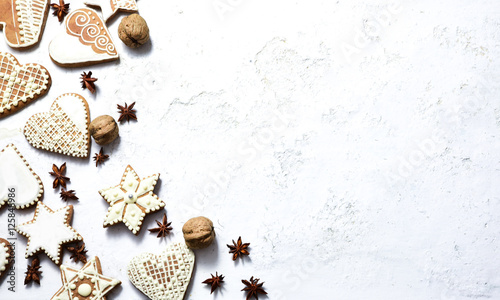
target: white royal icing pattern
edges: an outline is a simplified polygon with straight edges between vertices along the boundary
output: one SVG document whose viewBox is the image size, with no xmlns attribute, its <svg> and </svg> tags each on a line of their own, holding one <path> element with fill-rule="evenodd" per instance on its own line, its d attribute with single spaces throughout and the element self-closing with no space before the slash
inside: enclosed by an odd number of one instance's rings
<svg viewBox="0 0 500 300">
<path fill-rule="evenodd" d="M 158 256 L 150 253 L 143 253 L 133 258 L 129 263 L 127 269 L 127 273 L 131 282 L 142 292 L 152 300 L 182 300 L 190 282 L 195 261 L 195 257 L 194 252 L 183 243 L 176 243 L 168 246 L 166 250 Z"/>
<path fill-rule="evenodd" d="M 46 0 L 9 0 L 11 7 L 13 24 L 7 24 L 4 22 L 0 21 L 0 24 L 4 24 L 4 30 L 15 30 L 16 41 L 13 41 L 6 38 L 7 44 L 11 47 L 15 48 L 28 47 L 34 45 L 39 41 L 46 19 L 48 4 Z"/>
<path fill-rule="evenodd" d="M 90 119 L 86 100 L 82 96 L 75 94 L 63 94 L 54 101 L 49 112 L 36 114 L 29 119 L 24 128 L 24 134 L 28 141 L 33 147 L 76 157 L 87 157 L 89 149 L 89 131 L 88 131 Z"/>
<path fill-rule="evenodd" d="M 50 300 L 78 300 L 82 299 L 91 300 L 97 300 L 106 299 L 105 295 L 112 289 L 121 283 L 119 280 L 106 276 L 102 275 L 99 258 L 95 257 L 90 260 L 79 270 L 69 266 L 61 265 L 61 277 L 63 285 Z"/>
<path fill-rule="evenodd" d="M 9 195 L 9 188 L 17 188 L 14 192 L 15 196 L 11 198 L 15 200 L 14 204 L 17 209 L 23 209 L 32 205 L 42 197 L 44 191 L 42 182 L 38 175 L 33 171 L 26 160 L 13 144 L 8 144 L 0 153 L 0 209 L 4 204 L 8 203 Z"/>
<path fill-rule="evenodd" d="M 112 187 L 98 191 L 101 195 L 110 205 L 103 225 L 106 227 L 122 221 L 135 235 L 139 232 L 141 228 L 142 222 L 146 214 L 156 211 L 164 207 L 165 203 L 156 196 L 153 192 L 160 174 L 155 174 L 149 177 L 140 180 L 138 176 L 131 166 L 127 167 L 118 186 Z"/>
<path fill-rule="evenodd" d="M 10 255 L 9 252 L 9 247 L 7 243 L 0 240 L 0 275 L 4 272 L 9 264 L 9 259 Z"/>
<path fill-rule="evenodd" d="M 70 220 L 70 215 L 73 209 L 71 205 L 53 211 L 42 202 L 38 202 L 33 220 L 17 226 L 16 231 L 20 234 L 28 238 L 25 258 L 27 258 L 38 252 L 43 250 L 55 264 L 59 265 L 61 253 L 61 245 L 71 242 L 82 240 L 82 236 L 73 228 L 69 224 Z"/>
<path fill-rule="evenodd" d="M 115 15 L 117 11 L 132 12 L 137 12 L 138 8 L 135 0 L 107 0 L 103 1 L 89 0 L 84 3 L 89 6 L 99 6 L 101 9 L 103 17 L 106 22 L 113 16 Z"/>
<path fill-rule="evenodd" d="M 47 70 L 43 67 L 37 64 L 29 64 L 21 66 L 13 55 L 4 52 L 0 52 L 0 117 L 5 113 L 9 112 L 13 108 L 18 106 L 20 102 L 25 103 L 39 97 L 42 93 L 46 93 L 49 88 L 49 82 L 50 76 Z"/>
</svg>

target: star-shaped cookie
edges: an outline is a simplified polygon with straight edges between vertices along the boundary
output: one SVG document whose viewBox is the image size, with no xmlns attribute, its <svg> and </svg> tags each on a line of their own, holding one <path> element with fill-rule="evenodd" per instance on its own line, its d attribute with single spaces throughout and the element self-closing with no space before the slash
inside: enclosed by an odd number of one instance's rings
<svg viewBox="0 0 500 300">
<path fill-rule="evenodd" d="M 54 295 L 50 300 L 82 300 L 86 299 L 99 300 L 105 300 L 108 292 L 121 283 L 119 280 L 106 276 L 102 275 L 102 270 L 98 256 L 94 258 L 90 260 L 79 270 L 69 266 L 63 265 L 60 268 L 63 285 Z"/>
<path fill-rule="evenodd" d="M 89 0 L 85 1 L 86 6 L 96 7 L 96 6 L 101 8 L 102 13 L 104 21 L 106 22 L 115 15 L 118 11 L 129 12 L 137 12 L 138 8 L 135 0 Z"/>
<path fill-rule="evenodd" d="M 42 202 L 38 202 L 33 219 L 16 227 L 16 231 L 20 234 L 28 238 L 25 257 L 27 258 L 43 250 L 55 264 L 59 265 L 61 260 L 61 245 L 72 242 L 82 240 L 82 236 L 74 229 L 69 224 L 72 218 L 73 206 L 69 205 L 54 211 L 52 210 Z"/>
<path fill-rule="evenodd" d="M 103 227 L 108 227 L 122 221 L 134 234 L 138 234 L 141 228 L 142 222 L 146 214 L 159 210 L 165 206 L 164 202 L 159 199 L 157 195 L 153 193 L 156 184 L 160 174 L 155 174 L 145 178 L 140 179 L 132 167 L 128 164 L 119 185 L 99 191 L 100 195 L 110 204 L 107 215 L 104 222 Z"/>
</svg>

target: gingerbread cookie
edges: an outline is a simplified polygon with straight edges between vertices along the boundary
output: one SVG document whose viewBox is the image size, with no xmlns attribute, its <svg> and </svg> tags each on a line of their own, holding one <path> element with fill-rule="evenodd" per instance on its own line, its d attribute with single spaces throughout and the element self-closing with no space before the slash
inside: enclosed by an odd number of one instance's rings
<svg viewBox="0 0 500 300">
<path fill-rule="evenodd" d="M 50 300 L 105 300 L 108 293 L 115 287 L 121 284 L 121 281 L 107 276 L 102 275 L 102 270 L 98 256 L 90 260 L 80 269 L 64 265 L 60 267 L 63 285 Z"/>
<path fill-rule="evenodd" d="M 8 203 L 9 198 L 14 200 L 13 204 L 18 209 L 25 209 L 41 199 L 44 192 L 43 184 L 40 178 L 32 169 L 26 160 L 17 149 L 14 144 L 8 144 L 0 153 L 0 208 L 4 205 Z"/>
<path fill-rule="evenodd" d="M 127 12 L 137 12 L 138 8 L 135 0 L 108 0 L 104 1 L 96 0 L 89 0 L 85 2 L 86 5 L 96 7 L 100 7 L 102 12 L 103 17 L 106 22 L 115 15 L 118 11 Z"/>
<path fill-rule="evenodd" d="M 143 253 L 133 258 L 128 265 L 127 272 L 130 280 L 134 285 L 137 288 L 152 300 L 182 300 L 188 287 L 190 282 L 195 261 L 195 257 L 194 252 L 187 247 L 184 243 L 176 243 L 168 246 L 166 250 L 160 255 L 156 255 L 149 253 Z"/>
<path fill-rule="evenodd" d="M 0 0 L 0 28 L 4 27 L 3 29 L 7 43 L 10 47 L 17 48 L 28 48 L 38 43 L 42 35 L 49 10 L 49 1 L 45 0 Z"/>
<path fill-rule="evenodd" d="M 65 20 L 65 30 L 57 36 L 50 42 L 49 49 L 49 53 L 52 60 L 57 64 L 64 67 L 76 67 L 111 61 L 119 58 L 118 53 L 104 22 L 94 10 L 86 8 L 81 8 L 70 13 Z"/>
<path fill-rule="evenodd" d="M 122 221 L 134 234 L 138 234 L 141 228 L 142 222 L 146 214 L 156 211 L 164 207 L 164 202 L 157 197 L 153 192 L 160 174 L 155 174 L 146 178 L 140 179 L 132 167 L 128 164 L 119 185 L 99 191 L 100 195 L 110 204 L 107 215 L 104 222 L 103 227 L 108 227 Z"/>
<path fill-rule="evenodd" d="M 7 240 L 0 238 L 0 278 L 2 278 L 4 274 L 6 274 L 12 261 L 11 259 L 12 257 L 12 253 L 11 244 Z"/>
<path fill-rule="evenodd" d="M 18 61 L 11 53 L 0 52 L 0 118 L 5 117 L 23 108 L 40 97 L 47 93 L 51 85 L 51 78 L 49 73 L 43 66 L 36 64 L 20 65 Z"/>
<path fill-rule="evenodd" d="M 61 208 L 55 211 L 52 210 L 42 202 L 38 202 L 33 219 L 16 227 L 16 231 L 20 234 L 28 238 L 25 257 L 27 258 L 39 252 L 44 251 L 55 264 L 59 265 L 61 261 L 61 249 L 62 245 L 76 241 L 81 241 L 82 237 L 75 229 L 70 226 L 73 210 L 73 206 L 69 205 Z"/>
<path fill-rule="evenodd" d="M 70 156 L 85 158 L 88 156 L 90 147 L 90 136 L 89 132 L 90 116 L 87 102 L 82 96 L 72 93 L 60 95 L 53 103 L 49 112 L 39 113 L 32 116 L 27 122 L 24 128 L 24 134 L 28 141 L 33 147 Z"/>
</svg>

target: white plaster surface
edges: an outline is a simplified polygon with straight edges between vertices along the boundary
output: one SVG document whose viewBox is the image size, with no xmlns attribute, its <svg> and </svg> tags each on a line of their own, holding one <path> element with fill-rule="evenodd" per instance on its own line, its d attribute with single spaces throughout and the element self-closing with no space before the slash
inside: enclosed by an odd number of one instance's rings
<svg viewBox="0 0 500 300">
<path fill-rule="evenodd" d="M 181 227 L 188 219 L 202 214 L 214 221 L 218 241 L 206 250 L 196 251 L 197 263 L 187 299 L 244 299 L 241 279 L 260 278 L 271 299 L 500 299 L 500 90 L 499 85 L 500 3 L 496 0 L 346 1 L 138 0 L 139 11 L 150 26 L 152 42 L 137 50 L 128 49 L 116 36 L 122 13 L 107 23 L 121 57 L 120 61 L 86 68 L 63 69 L 50 62 L 47 45 L 63 26 L 50 14 L 40 46 L 25 52 L 13 51 L 0 38 L 0 50 L 14 53 L 21 63 L 35 62 L 45 65 L 54 79 L 49 94 L 16 114 L 0 121 L 0 147 L 13 141 L 45 183 L 44 202 L 54 210 L 66 204 L 52 188 L 51 165 L 67 162 L 68 188 L 75 190 L 80 200 L 74 204 L 73 227 L 84 237 L 89 256 L 100 256 L 104 273 L 123 282 L 107 299 L 146 299 L 127 279 L 126 266 L 131 257 L 146 251 L 158 253 L 168 244 L 182 239 Z M 97 169 L 91 159 L 82 160 L 36 150 L 29 145 L 19 130 L 34 113 L 48 110 L 55 97 L 68 92 L 80 93 L 88 100 L 92 118 L 108 113 L 117 119 L 116 104 L 136 102 L 138 121 L 120 124 L 120 139 L 104 148 L 110 159 Z M 96 191 L 117 184 L 128 163 L 143 177 L 158 172 L 162 173 L 156 192 L 165 202 L 167 213 L 174 229 L 171 236 L 161 241 L 147 231 L 164 212 L 158 212 L 146 217 L 141 233 L 135 237 L 122 224 L 105 229 L 101 226 L 109 206 Z M 59 270 L 46 256 L 40 256 L 43 274 L 41 285 L 22 285 L 27 262 L 24 258 L 26 238 L 17 236 L 17 293 L 8 292 L 5 278 L 0 285 L 0 299 L 49 299 L 61 285 Z M 226 245 L 239 236 L 251 244 L 249 259 L 233 262 Z M 96 96 L 80 89 L 80 73 L 91 70 L 98 79 Z M 213 295 L 201 282 L 217 271 L 226 276 L 224 288 Z M 0 210 L 0 237 L 7 236 L 7 210 Z M 33 208 L 16 213 L 17 223 L 32 219 Z M 83 1 L 73 0 L 70 9 L 83 8 Z M 76 266 L 65 252 L 62 263 Z M 100 150 L 98 145 L 92 143 L 92 155 Z"/>
</svg>

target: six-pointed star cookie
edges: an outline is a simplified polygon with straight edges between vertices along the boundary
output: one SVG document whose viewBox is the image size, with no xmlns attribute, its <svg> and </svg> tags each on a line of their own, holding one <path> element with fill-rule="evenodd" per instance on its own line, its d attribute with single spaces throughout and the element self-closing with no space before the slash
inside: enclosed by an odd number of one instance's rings
<svg viewBox="0 0 500 300">
<path fill-rule="evenodd" d="M 128 165 L 123 175 L 119 185 L 99 191 L 100 195 L 110 204 L 107 215 L 104 222 L 103 227 L 108 227 L 122 221 L 134 234 L 138 234 L 141 228 L 142 222 L 146 214 L 156 211 L 164 207 L 164 202 L 157 197 L 153 192 L 155 186 L 160 174 L 155 174 L 141 180 L 131 166 Z"/>
<path fill-rule="evenodd" d="M 87 262 L 80 270 L 68 266 L 62 265 L 60 268 L 63 285 L 50 300 L 79 300 L 88 299 L 97 300 L 106 299 L 106 294 L 115 287 L 121 283 L 119 280 L 102 275 L 102 271 L 99 259 L 96 257 Z"/>
<path fill-rule="evenodd" d="M 137 5 L 135 0 L 88 0 L 84 2 L 88 6 L 95 7 L 97 6 L 101 8 L 102 13 L 104 21 L 106 22 L 112 17 L 119 11 L 128 12 L 137 12 L 138 10 Z"/>
<path fill-rule="evenodd" d="M 75 241 L 82 240 L 82 236 L 74 229 L 69 224 L 72 218 L 73 206 L 69 205 L 54 211 L 41 202 L 38 202 L 35 212 L 34 217 L 31 221 L 21 224 L 16 227 L 16 231 L 20 234 L 28 238 L 25 258 L 27 258 L 42 250 L 46 253 L 55 264 L 59 265 L 61 256 L 61 245 Z"/>
</svg>

